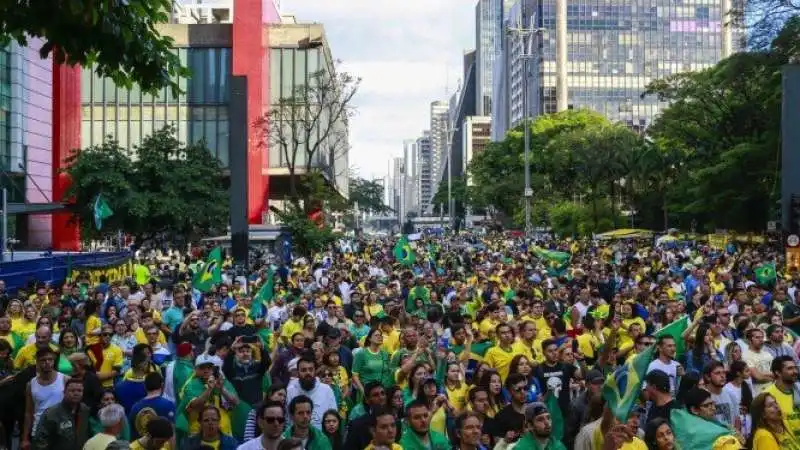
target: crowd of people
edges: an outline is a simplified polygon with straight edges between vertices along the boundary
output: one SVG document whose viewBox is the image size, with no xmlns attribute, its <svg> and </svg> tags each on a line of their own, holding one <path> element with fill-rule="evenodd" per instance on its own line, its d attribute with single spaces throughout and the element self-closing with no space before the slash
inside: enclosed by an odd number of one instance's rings
<svg viewBox="0 0 800 450">
<path fill-rule="evenodd" d="M 394 240 L 363 240 L 287 264 L 255 266 L 247 276 L 234 276 L 226 259 L 221 282 L 202 292 L 191 282 L 197 259 L 165 252 L 147 283 L 80 276 L 59 286 L 36 283 L 11 294 L 0 280 L 0 446 L 34 449 L 376 450 L 380 449 L 617 450 L 709 450 L 687 445 L 674 420 L 676 410 L 729 430 L 712 448 L 761 450 L 800 449 L 800 387 L 798 380 L 800 310 L 797 272 L 783 269 L 780 255 L 766 247 L 716 249 L 696 243 L 565 241 L 527 241 L 517 237 L 464 235 L 422 239 L 409 245 L 415 258 L 397 259 Z M 632 406 L 621 418 L 606 392 L 617 370 L 653 350 Z M 570 254 L 568 266 L 557 268 L 533 250 L 534 246 Z M 756 269 L 774 263 L 780 272 L 769 284 L 757 279 Z M 660 329 L 682 320 L 688 324 L 681 335 L 659 334 Z"/>
</svg>

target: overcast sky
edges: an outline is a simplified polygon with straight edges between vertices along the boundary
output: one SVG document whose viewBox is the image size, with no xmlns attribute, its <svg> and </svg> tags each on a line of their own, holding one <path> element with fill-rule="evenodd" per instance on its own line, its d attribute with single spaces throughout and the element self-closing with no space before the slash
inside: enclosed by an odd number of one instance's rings
<svg viewBox="0 0 800 450">
<path fill-rule="evenodd" d="M 475 0 L 281 0 L 281 14 L 294 14 L 300 22 L 319 22 L 324 24 L 334 58 L 342 60 L 344 69 L 363 80 L 355 102 L 357 114 L 351 125 L 349 162 L 364 178 L 383 177 L 386 173 L 388 160 L 402 154 L 403 139 L 415 138 L 429 127 L 429 110 L 431 101 L 450 98 L 446 88 L 454 92 L 461 74 L 463 52 L 475 47 Z"/>
</svg>

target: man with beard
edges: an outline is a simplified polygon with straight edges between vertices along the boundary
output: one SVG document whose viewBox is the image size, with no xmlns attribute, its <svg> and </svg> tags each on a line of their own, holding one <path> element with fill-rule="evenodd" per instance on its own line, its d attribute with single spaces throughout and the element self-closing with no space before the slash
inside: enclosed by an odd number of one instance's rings
<svg viewBox="0 0 800 450">
<path fill-rule="evenodd" d="M 90 408 L 81 402 L 83 395 L 83 383 L 78 380 L 66 380 L 64 390 L 61 401 L 45 410 L 36 428 L 30 448 L 34 450 L 71 450 L 82 448 L 89 438 L 89 431 L 88 424 L 90 412 Z"/>
<path fill-rule="evenodd" d="M 383 386 L 378 382 L 368 382 L 365 388 L 364 402 L 356 406 L 351 413 L 348 428 L 347 436 L 344 448 L 363 448 L 370 443 L 369 427 L 373 418 L 373 412 L 386 405 L 386 392 Z"/>
<path fill-rule="evenodd" d="M 551 415 L 545 404 L 539 402 L 535 402 L 526 407 L 525 416 L 526 421 L 525 426 L 525 433 L 520 439 L 515 447 L 515 450 L 566 450 L 566 447 L 559 441 L 551 437 L 552 425 Z"/>
<path fill-rule="evenodd" d="M 287 388 L 287 396 L 286 400 L 289 404 L 294 398 L 302 395 L 310 398 L 313 404 L 313 415 L 311 419 L 311 424 L 317 429 L 322 430 L 322 419 L 324 412 L 332 409 L 337 411 L 338 407 L 333 390 L 329 385 L 323 383 L 316 378 L 316 363 L 312 355 L 305 353 L 297 363 L 298 378 L 291 380 Z"/>
<path fill-rule="evenodd" d="M 293 424 L 288 427 L 282 436 L 285 440 L 293 438 L 302 441 L 304 450 L 331 450 L 332 447 L 329 438 L 317 427 L 311 425 L 316 408 L 312 403 L 312 399 L 304 395 L 299 395 L 289 401 L 289 415 L 292 420 Z M 322 413 L 317 412 L 316 415 L 321 416 Z"/>
<path fill-rule="evenodd" d="M 403 433 L 399 443 L 404 450 L 419 450 L 423 449 L 436 450 L 448 450 L 452 447 L 446 436 L 430 429 L 431 412 L 427 403 L 421 400 L 414 400 L 406 407 L 408 427 Z"/>
<path fill-rule="evenodd" d="M 281 440 L 281 436 L 284 430 L 284 426 L 286 413 L 284 404 L 277 401 L 268 401 L 258 408 L 257 415 L 259 424 L 262 434 L 246 442 L 237 448 L 239 450 L 276 450 Z"/>
<path fill-rule="evenodd" d="M 254 405 L 262 400 L 262 380 L 268 366 L 269 360 L 259 359 L 254 358 L 252 345 L 244 342 L 243 335 L 236 338 L 231 347 L 233 351 L 226 356 L 223 363 L 223 372 L 228 380 L 232 383 L 240 398 L 249 404 Z"/>
</svg>

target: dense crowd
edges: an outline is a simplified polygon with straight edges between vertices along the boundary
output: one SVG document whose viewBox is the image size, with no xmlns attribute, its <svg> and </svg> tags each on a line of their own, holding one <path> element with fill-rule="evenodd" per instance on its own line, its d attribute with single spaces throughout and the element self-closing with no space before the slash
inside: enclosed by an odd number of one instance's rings
<svg viewBox="0 0 800 450">
<path fill-rule="evenodd" d="M 201 290 L 191 283 L 198 259 L 169 252 L 140 254 L 141 262 L 154 268 L 145 280 L 94 280 L 84 274 L 57 287 L 32 282 L 28 289 L 9 294 L 0 280 L 0 446 L 39 450 L 166 449 L 264 450 L 459 449 L 617 450 L 800 449 L 800 387 L 797 383 L 800 323 L 800 279 L 795 271 L 783 270 L 780 256 L 767 248 L 713 248 L 693 242 L 581 241 L 525 241 L 514 237 L 465 235 L 423 239 L 406 245 L 404 259 L 399 258 L 394 240 L 355 241 L 292 263 L 254 267 L 247 276 L 234 276 L 226 259 L 221 282 Z M 626 372 L 623 385 L 630 408 L 608 393 Z M 722 430 L 709 445 L 691 441 L 708 429 Z M 770 280 L 756 275 L 764 266 L 779 269 Z M 561 267 L 547 259 L 554 253 L 570 255 Z M 660 331 L 682 322 L 678 334 Z M 697 433 L 683 427 L 684 419 L 691 420 Z M 644 364 L 639 379 L 635 372 L 636 364 Z"/>
</svg>

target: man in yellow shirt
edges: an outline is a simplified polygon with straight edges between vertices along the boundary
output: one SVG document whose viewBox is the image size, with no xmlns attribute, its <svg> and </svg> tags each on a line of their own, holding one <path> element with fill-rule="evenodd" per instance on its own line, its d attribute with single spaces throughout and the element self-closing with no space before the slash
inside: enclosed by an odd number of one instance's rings
<svg viewBox="0 0 800 450">
<path fill-rule="evenodd" d="M 35 331 L 35 342 L 22 347 L 14 360 L 14 368 L 20 370 L 36 364 L 36 354 L 39 349 L 49 347 L 58 353 L 58 346 L 57 346 L 51 342 L 52 334 L 50 328 L 43 326 Z"/>
<path fill-rule="evenodd" d="M 491 367 L 496 369 L 504 383 L 509 373 L 511 361 L 517 354 L 525 355 L 529 360 L 533 359 L 529 350 L 525 345 L 520 342 L 515 342 L 515 334 L 513 328 L 509 325 L 504 323 L 496 326 L 496 333 L 498 337 L 497 345 L 488 349 L 483 361 Z"/>
<path fill-rule="evenodd" d="M 797 365 L 791 356 L 785 355 L 775 357 L 771 364 L 771 369 L 774 379 L 774 383 L 770 384 L 764 391 L 774 397 L 780 408 L 786 424 L 791 432 L 795 435 L 800 432 L 800 408 L 796 407 L 794 401 L 794 384 L 798 378 L 798 369 Z"/>
<path fill-rule="evenodd" d="M 139 327 L 134 334 L 138 344 L 144 344 L 149 343 L 145 331 L 156 324 L 152 313 L 147 311 L 143 313 L 139 319 Z M 159 331 L 158 342 L 163 345 L 166 345 L 166 338 L 163 332 Z"/>
<path fill-rule="evenodd" d="M 114 380 L 121 372 L 124 361 L 123 352 L 121 348 L 111 343 L 111 339 L 114 333 L 112 325 L 106 325 L 102 326 L 101 341 L 101 353 L 96 355 L 94 349 L 87 349 L 88 355 L 92 363 L 97 370 L 97 375 L 104 388 L 113 389 Z M 100 362 L 98 369 L 98 360 Z"/>
<path fill-rule="evenodd" d="M 301 305 L 297 305 L 292 310 L 292 315 L 286 322 L 282 324 L 280 338 L 283 343 L 287 345 L 291 344 L 291 339 L 294 334 L 303 330 L 303 320 L 307 312 L 306 308 Z"/>
</svg>

